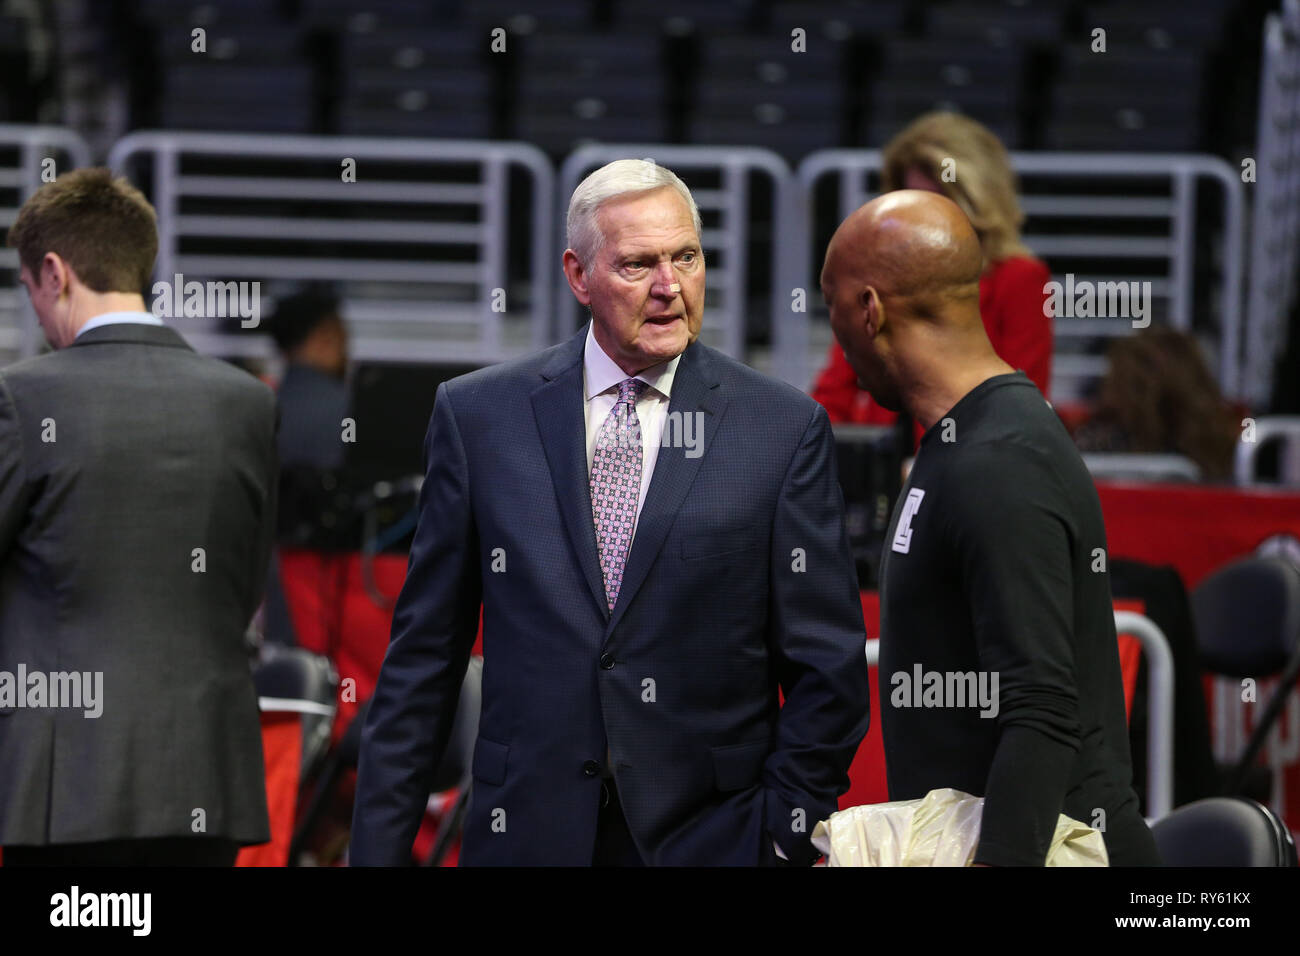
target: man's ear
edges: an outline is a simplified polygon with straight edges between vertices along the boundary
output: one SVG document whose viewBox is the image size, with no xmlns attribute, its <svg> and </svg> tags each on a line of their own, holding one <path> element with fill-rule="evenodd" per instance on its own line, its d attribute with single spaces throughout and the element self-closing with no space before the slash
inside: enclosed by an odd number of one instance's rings
<svg viewBox="0 0 1300 956">
<path fill-rule="evenodd" d="M 71 271 L 64 260 L 57 254 L 52 252 L 47 252 L 41 261 L 40 274 L 37 278 L 40 286 L 44 290 L 52 293 L 56 298 L 62 295 L 69 287 Z"/>
<path fill-rule="evenodd" d="M 880 333 L 885 321 L 884 308 L 877 291 L 874 286 L 868 285 L 863 288 L 859 298 L 859 303 L 866 316 L 866 325 L 869 335 L 873 338 Z"/>
<path fill-rule="evenodd" d="M 576 299 L 581 305 L 590 306 L 590 295 L 587 285 L 587 274 L 575 252 L 571 249 L 566 249 L 563 255 L 563 268 L 566 279 Z"/>
</svg>

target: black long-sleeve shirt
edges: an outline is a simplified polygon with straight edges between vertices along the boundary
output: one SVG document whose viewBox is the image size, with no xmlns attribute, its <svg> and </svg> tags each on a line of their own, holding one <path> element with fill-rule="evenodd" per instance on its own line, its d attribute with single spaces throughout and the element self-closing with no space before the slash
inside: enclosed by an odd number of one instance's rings
<svg viewBox="0 0 1300 956">
<path fill-rule="evenodd" d="M 926 432 L 889 528 L 882 572 L 880 686 L 883 730 L 890 800 L 919 798 L 934 788 L 949 787 L 986 797 L 976 862 L 998 865 L 1043 865 L 1059 812 L 1102 829 L 1112 865 L 1159 864 L 1155 844 L 1138 809 L 1131 768 L 1102 514 L 1094 484 L 1061 423 L 1028 377 L 1018 373 L 994 376 L 972 390 Z"/>
</svg>

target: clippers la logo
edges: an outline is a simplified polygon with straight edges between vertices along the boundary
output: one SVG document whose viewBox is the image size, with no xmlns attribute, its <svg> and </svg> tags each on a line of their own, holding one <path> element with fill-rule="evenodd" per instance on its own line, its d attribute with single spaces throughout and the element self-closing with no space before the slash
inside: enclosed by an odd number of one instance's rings
<svg viewBox="0 0 1300 956">
<path fill-rule="evenodd" d="M 892 543 L 892 551 L 905 554 L 909 552 L 912 533 L 910 525 L 920 506 L 926 491 L 915 488 L 910 490 L 903 507 Z"/>
</svg>

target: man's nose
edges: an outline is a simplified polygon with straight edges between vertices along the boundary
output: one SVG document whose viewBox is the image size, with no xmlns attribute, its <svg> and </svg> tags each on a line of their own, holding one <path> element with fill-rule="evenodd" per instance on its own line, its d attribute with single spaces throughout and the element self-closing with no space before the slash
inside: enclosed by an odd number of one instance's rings
<svg viewBox="0 0 1300 956">
<path fill-rule="evenodd" d="M 652 293 L 665 298 L 672 298 L 680 292 L 680 284 L 670 263 L 665 262 L 659 264 L 656 268 Z"/>
</svg>

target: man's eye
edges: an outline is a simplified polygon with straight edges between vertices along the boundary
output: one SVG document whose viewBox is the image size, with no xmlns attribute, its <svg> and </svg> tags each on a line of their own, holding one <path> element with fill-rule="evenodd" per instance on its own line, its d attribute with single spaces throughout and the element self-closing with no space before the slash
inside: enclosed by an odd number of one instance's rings
<svg viewBox="0 0 1300 956">
<path fill-rule="evenodd" d="M 694 263 L 697 257 L 696 253 L 689 252 L 683 254 L 679 257 L 682 261 L 688 264 Z"/>
</svg>

